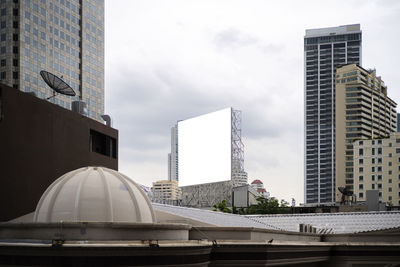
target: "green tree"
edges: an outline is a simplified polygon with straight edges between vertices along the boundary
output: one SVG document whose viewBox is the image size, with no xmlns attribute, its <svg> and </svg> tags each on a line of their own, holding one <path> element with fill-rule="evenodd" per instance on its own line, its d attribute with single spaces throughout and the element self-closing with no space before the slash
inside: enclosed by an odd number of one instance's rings
<svg viewBox="0 0 400 267">
<path fill-rule="evenodd" d="M 250 206 L 246 211 L 246 214 L 273 214 L 284 213 L 288 213 L 290 212 L 290 208 L 288 208 L 288 202 L 287 202 L 283 200 L 279 203 L 278 199 L 272 197 L 269 199 L 262 197 L 258 197 L 257 199 L 258 203 L 255 205 Z"/>
<path fill-rule="evenodd" d="M 227 213 L 232 213 L 232 210 L 231 209 L 227 207 L 227 201 L 225 199 L 220 202 L 221 203 L 215 204 L 212 206 L 214 207 L 213 211 L 219 211 Z"/>
</svg>

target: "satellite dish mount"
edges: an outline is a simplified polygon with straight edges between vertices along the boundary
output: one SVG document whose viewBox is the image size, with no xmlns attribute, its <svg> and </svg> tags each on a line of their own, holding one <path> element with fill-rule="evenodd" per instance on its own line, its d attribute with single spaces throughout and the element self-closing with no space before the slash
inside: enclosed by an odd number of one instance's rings
<svg viewBox="0 0 400 267">
<path fill-rule="evenodd" d="M 65 82 L 62 79 L 62 75 L 61 78 L 49 72 L 43 70 L 39 72 L 41 76 L 46 83 L 53 91 L 53 95 L 45 99 L 47 99 L 48 100 L 55 97 L 57 94 L 61 94 L 71 96 L 75 96 L 76 94 L 74 90 Z"/>
</svg>

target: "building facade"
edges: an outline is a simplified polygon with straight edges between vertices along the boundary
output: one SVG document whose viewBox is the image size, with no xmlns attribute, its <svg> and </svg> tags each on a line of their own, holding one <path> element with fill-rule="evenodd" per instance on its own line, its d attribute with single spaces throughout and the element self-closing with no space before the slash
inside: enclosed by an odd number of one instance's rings
<svg viewBox="0 0 400 267">
<path fill-rule="evenodd" d="M 179 178 L 178 159 L 178 125 L 176 124 L 175 126 L 171 128 L 171 153 L 168 154 L 168 180 L 171 181 L 175 181 L 179 182 Z"/>
<path fill-rule="evenodd" d="M 270 193 L 266 191 L 262 182 L 258 179 L 257 179 L 252 182 L 251 182 L 250 186 L 254 188 L 260 195 L 268 199 L 270 198 Z"/>
<path fill-rule="evenodd" d="M 304 199 L 306 204 L 331 203 L 335 201 L 335 106 L 335 71 L 337 67 L 351 63 L 361 64 L 361 50 L 362 36 L 359 24 L 327 28 L 306 30 L 306 34 L 304 38 L 304 92 L 305 110 L 304 117 L 305 125 L 304 129 L 305 133 L 305 160 Z"/>
<path fill-rule="evenodd" d="M 400 113 L 397 113 L 397 132 L 400 132 Z"/>
<path fill-rule="evenodd" d="M 160 181 L 153 182 L 153 185 L 151 189 L 152 191 L 152 197 L 154 202 L 163 203 L 169 203 L 172 201 L 177 201 L 181 199 L 181 190 L 178 186 L 178 181 L 174 180 L 171 181 L 167 180 L 158 180 Z"/>
<path fill-rule="evenodd" d="M 71 109 L 71 102 L 75 100 L 81 100 L 87 103 L 89 117 L 101 121 L 101 116 L 104 112 L 104 0 L 91 1 L 87 0 L 62 0 L 58 1 L 34 0 L 4 0 L 0 4 L 0 82 L 7 85 L 25 92 L 34 92 L 38 97 L 45 99 L 52 96 L 53 92 L 43 81 L 38 73 L 42 70 L 46 70 L 60 77 L 73 88 L 76 93 L 76 97 L 58 95 L 51 101 L 65 108 Z"/>
<path fill-rule="evenodd" d="M 65 173 L 75 169 L 87 166 L 104 166 L 118 171 L 118 131 L 99 122 L 31 95 L 0 84 L 0 203 L 0 221 L 6 221 L 33 211 L 42 194 L 53 181 Z"/>
<path fill-rule="evenodd" d="M 339 187 L 346 187 L 351 190 L 355 189 L 353 185 L 357 177 L 353 177 L 353 141 L 359 139 L 373 139 L 386 137 L 397 130 L 396 103 L 387 96 L 387 87 L 381 78 L 376 75 L 376 70 L 366 70 L 355 64 L 350 64 L 337 69 L 336 74 L 336 95 L 335 93 L 336 105 L 335 131 L 336 139 L 335 147 L 336 155 L 336 201 L 340 200 L 341 194 L 337 189 Z"/>
<path fill-rule="evenodd" d="M 388 205 L 400 206 L 400 133 L 391 133 L 389 138 L 379 139 L 360 140 L 354 142 L 354 191 L 358 201 L 366 201 L 366 190 L 378 190 L 379 197 L 379 201 Z"/>
</svg>

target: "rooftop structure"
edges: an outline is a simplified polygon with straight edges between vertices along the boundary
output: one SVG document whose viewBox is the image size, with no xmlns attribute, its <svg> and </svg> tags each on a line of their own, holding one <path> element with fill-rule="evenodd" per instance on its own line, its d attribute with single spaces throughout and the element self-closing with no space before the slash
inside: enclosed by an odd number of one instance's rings
<svg viewBox="0 0 400 267">
<path fill-rule="evenodd" d="M 99 122 L 77 113 L 58 106 L 24 92 L 0 84 L 0 211 L 0 221 L 6 221 L 33 211 L 43 192 L 54 180 L 67 172 L 86 166 L 104 166 L 116 170 L 118 169 L 118 131 Z"/>
<path fill-rule="evenodd" d="M 231 180 L 235 186 L 247 184 L 247 174 L 244 170 L 244 146 L 241 139 L 241 111 L 230 108 L 221 110 L 196 117 L 184 120 L 178 122 L 178 129 L 172 132 L 177 131 L 179 143 L 178 146 L 178 178 L 180 186 L 187 186 L 197 184 L 218 182 Z M 173 153 L 171 153 L 171 163 L 174 162 Z M 177 141 L 172 137 L 173 142 Z"/>
<path fill-rule="evenodd" d="M 36 208 L 33 221 L 46 223 L 63 221 L 74 222 L 89 221 L 112 222 L 122 222 L 151 223 L 155 222 L 155 218 L 152 206 L 148 198 L 138 185 L 126 176 L 114 170 L 102 167 L 85 167 L 67 173 L 58 179 L 49 186 L 42 196 Z"/>
</svg>

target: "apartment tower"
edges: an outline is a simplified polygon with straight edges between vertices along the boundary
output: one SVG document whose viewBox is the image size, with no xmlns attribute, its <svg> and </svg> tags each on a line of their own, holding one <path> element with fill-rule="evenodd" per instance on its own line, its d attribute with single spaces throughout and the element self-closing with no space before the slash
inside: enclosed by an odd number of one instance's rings
<svg viewBox="0 0 400 267">
<path fill-rule="evenodd" d="M 304 199 L 306 204 L 331 203 L 335 201 L 335 84 L 335 74 L 336 68 L 343 65 L 352 63 L 361 64 L 361 47 L 362 35 L 359 24 L 327 28 L 306 30 L 306 34 L 304 38 L 304 73 L 305 129 L 305 160 Z"/>
<path fill-rule="evenodd" d="M 41 70 L 49 71 L 60 77 L 72 87 L 77 95 L 74 97 L 58 95 L 51 101 L 67 109 L 71 109 L 71 101 L 80 100 L 87 102 L 89 117 L 101 121 L 101 116 L 104 112 L 104 0 L 59 0 L 55 1 L 45 0 L 2 0 L 0 4 L 0 82 L 7 85 L 25 92 L 34 92 L 38 97 L 45 99 L 52 95 L 52 91 L 42 80 L 39 74 Z"/>
<path fill-rule="evenodd" d="M 387 96 L 387 87 L 381 77 L 377 76 L 375 70 L 367 70 L 355 64 L 350 64 L 337 69 L 336 74 L 336 106 L 335 131 L 336 141 L 335 146 L 336 156 L 336 201 L 340 200 L 341 194 L 337 189 L 337 187 L 346 187 L 351 190 L 355 190 L 354 185 L 358 176 L 354 176 L 354 166 L 360 166 L 360 173 L 363 173 L 363 163 L 357 165 L 354 161 L 353 143 L 357 140 L 373 139 L 381 139 L 376 141 L 377 145 L 382 144 L 381 138 L 389 137 L 391 133 L 396 132 L 397 126 L 397 122 L 396 103 Z M 382 160 L 382 148 L 377 148 L 377 153 L 372 153 L 372 158 L 378 162 Z M 367 160 L 366 156 L 364 166 L 369 166 L 371 159 L 371 154 Z M 363 159 L 362 153 L 357 159 Z M 364 171 L 367 173 L 370 168 L 368 168 Z M 376 143 L 374 141 L 368 143 Z"/>
</svg>

